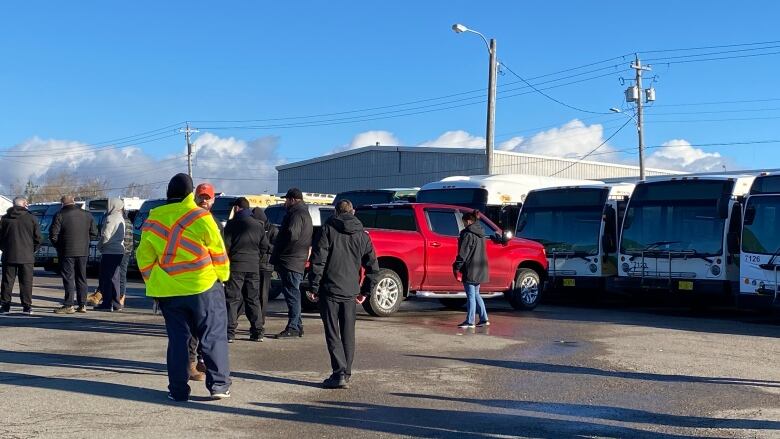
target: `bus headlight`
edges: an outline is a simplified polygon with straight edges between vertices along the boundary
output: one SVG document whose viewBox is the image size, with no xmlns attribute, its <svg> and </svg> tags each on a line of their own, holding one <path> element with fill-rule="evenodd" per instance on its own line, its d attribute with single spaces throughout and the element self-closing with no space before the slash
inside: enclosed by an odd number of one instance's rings
<svg viewBox="0 0 780 439">
<path fill-rule="evenodd" d="M 595 274 L 598 270 L 598 268 L 596 264 L 592 263 L 590 265 L 589 263 L 589 268 L 590 272 Z"/>
<path fill-rule="evenodd" d="M 714 265 L 711 267 L 711 271 L 712 275 L 717 276 L 719 276 L 721 273 L 721 269 L 718 265 Z"/>
<path fill-rule="evenodd" d="M 630 265 L 626 262 L 624 262 L 621 266 L 622 270 L 627 273 L 630 269 Z"/>
</svg>

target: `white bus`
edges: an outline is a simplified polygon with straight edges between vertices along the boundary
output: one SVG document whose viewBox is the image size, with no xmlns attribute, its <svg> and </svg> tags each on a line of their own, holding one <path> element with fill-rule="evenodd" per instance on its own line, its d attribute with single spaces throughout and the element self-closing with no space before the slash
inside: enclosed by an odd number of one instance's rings
<svg viewBox="0 0 780 439">
<path fill-rule="evenodd" d="M 429 183 L 423 186 L 417 194 L 416 201 L 423 203 L 433 203 L 455 205 L 479 210 L 504 230 L 514 230 L 521 205 L 530 190 L 547 187 L 580 185 L 598 183 L 597 181 L 581 180 L 514 174 L 499 174 L 495 175 L 455 176 L 446 178 L 440 181 Z"/>
<path fill-rule="evenodd" d="M 637 184 L 631 197 L 624 217 L 619 246 L 619 271 L 615 287 L 625 291 L 664 291 L 699 298 L 732 300 L 739 274 L 739 236 L 742 220 L 741 200 L 747 194 L 754 177 L 748 176 L 701 176 L 697 177 L 656 177 Z"/>
<path fill-rule="evenodd" d="M 634 188 L 634 184 L 618 184 L 612 185 L 593 184 L 585 185 L 538 189 L 529 192 L 521 209 L 515 236 L 539 242 L 544 245 L 549 264 L 547 288 L 560 291 L 603 291 L 606 285 L 606 279 L 617 275 L 617 248 L 619 228 L 630 196 Z"/>
<path fill-rule="evenodd" d="M 757 176 L 751 187 L 750 194 L 745 204 L 741 244 L 740 285 L 738 300 L 739 306 L 764 308 L 780 306 L 780 289 L 778 272 L 780 265 L 780 173 L 767 173 Z"/>
</svg>

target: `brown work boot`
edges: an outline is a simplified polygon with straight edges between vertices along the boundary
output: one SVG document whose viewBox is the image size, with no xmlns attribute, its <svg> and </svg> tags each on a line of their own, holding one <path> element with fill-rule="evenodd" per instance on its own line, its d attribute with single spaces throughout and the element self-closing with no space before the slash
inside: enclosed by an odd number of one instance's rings
<svg viewBox="0 0 780 439">
<path fill-rule="evenodd" d="M 195 381 L 205 381 L 206 376 L 205 373 L 199 371 L 197 367 L 197 361 L 195 362 L 190 362 L 189 377 L 190 380 Z"/>
<path fill-rule="evenodd" d="M 201 372 L 205 374 L 207 369 L 206 368 L 205 363 L 201 361 L 200 360 L 197 364 L 196 369 Z"/>
<path fill-rule="evenodd" d="M 125 304 L 126 295 L 120 295 L 119 300 L 119 302 L 122 308 L 124 308 Z"/>
<path fill-rule="evenodd" d="M 96 291 L 87 295 L 86 301 L 87 305 L 96 306 L 100 305 L 103 299 L 102 294 L 99 290 L 96 290 Z"/>
</svg>

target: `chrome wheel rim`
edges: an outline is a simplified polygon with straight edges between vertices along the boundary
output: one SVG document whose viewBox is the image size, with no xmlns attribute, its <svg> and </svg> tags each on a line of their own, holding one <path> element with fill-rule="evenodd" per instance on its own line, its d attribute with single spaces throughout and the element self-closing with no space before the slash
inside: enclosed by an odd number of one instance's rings
<svg viewBox="0 0 780 439">
<path fill-rule="evenodd" d="M 532 276 L 526 276 L 521 280 L 520 285 L 520 292 L 522 301 L 526 304 L 533 304 L 537 300 L 539 293 L 539 284 L 537 280 Z"/>
<path fill-rule="evenodd" d="M 400 288 L 397 282 L 391 278 L 385 278 L 378 283 L 376 289 L 376 303 L 382 310 L 391 310 L 399 298 Z"/>
</svg>

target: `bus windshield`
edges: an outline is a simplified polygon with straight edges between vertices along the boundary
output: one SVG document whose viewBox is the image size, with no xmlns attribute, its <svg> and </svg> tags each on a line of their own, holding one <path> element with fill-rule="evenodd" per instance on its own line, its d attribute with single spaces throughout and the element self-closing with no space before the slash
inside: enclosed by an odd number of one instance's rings
<svg viewBox="0 0 780 439">
<path fill-rule="evenodd" d="M 517 225 L 516 236 L 536 241 L 544 245 L 548 254 L 556 252 L 573 252 L 584 255 L 597 255 L 599 251 L 599 241 L 604 206 L 608 193 L 608 189 L 587 189 L 575 191 L 567 190 L 534 192 L 530 193 L 522 209 Z"/>
<path fill-rule="evenodd" d="M 478 188 L 455 188 L 451 189 L 432 189 L 419 191 L 416 198 L 417 202 L 426 203 L 434 203 L 460 206 L 478 210 L 485 212 L 487 205 L 488 193 L 486 189 Z"/>
<path fill-rule="evenodd" d="M 718 200 L 723 193 L 730 193 L 733 188 L 734 181 L 692 181 L 688 180 L 652 183 L 638 186 L 631 199 L 624 221 L 620 252 L 631 254 L 638 254 L 644 251 L 653 251 L 691 254 L 697 256 L 715 256 L 723 253 L 723 235 L 725 220 L 718 216 Z"/>
<path fill-rule="evenodd" d="M 746 208 L 746 220 L 743 228 L 742 247 L 742 252 L 757 254 L 774 254 L 780 246 L 780 230 L 777 225 L 780 220 L 780 196 L 753 196 L 749 198 Z M 752 216 L 752 221 L 747 220 L 748 216 Z"/>
</svg>

